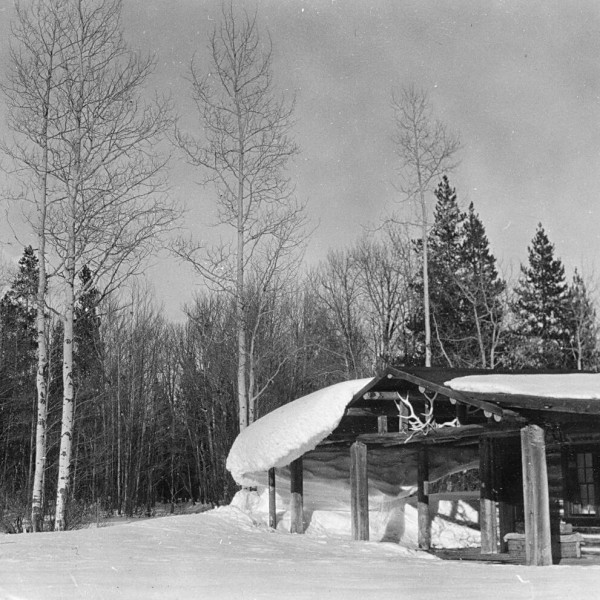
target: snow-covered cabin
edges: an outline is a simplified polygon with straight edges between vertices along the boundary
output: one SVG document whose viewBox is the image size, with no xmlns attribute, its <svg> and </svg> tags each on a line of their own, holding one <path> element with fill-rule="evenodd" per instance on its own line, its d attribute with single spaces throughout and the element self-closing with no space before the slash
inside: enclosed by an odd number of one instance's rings
<svg viewBox="0 0 600 600">
<path fill-rule="evenodd" d="M 337 522 L 342 530 L 348 522 L 352 538 L 396 541 L 426 549 L 477 546 L 481 557 L 500 559 L 510 542 L 527 564 L 552 564 L 565 555 L 571 529 L 600 527 L 600 375 L 584 373 L 517 373 L 429 368 L 389 368 L 375 378 L 340 383 L 280 407 L 252 424 L 238 436 L 229 454 L 227 467 L 240 485 L 260 487 L 256 498 L 267 498 L 270 526 L 284 525 L 294 532 L 325 530 Z M 350 500 L 350 513 L 343 507 L 343 499 Z"/>
</svg>

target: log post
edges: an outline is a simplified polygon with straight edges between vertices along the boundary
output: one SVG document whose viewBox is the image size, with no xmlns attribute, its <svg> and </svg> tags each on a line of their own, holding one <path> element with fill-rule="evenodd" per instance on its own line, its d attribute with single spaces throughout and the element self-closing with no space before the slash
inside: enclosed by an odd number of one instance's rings
<svg viewBox="0 0 600 600">
<path fill-rule="evenodd" d="M 531 424 L 521 429 L 521 446 L 523 477 L 526 565 L 544 566 L 552 563 L 550 512 L 544 429 L 536 425 Z"/>
<path fill-rule="evenodd" d="M 515 518 L 515 507 L 512 505 L 504 501 L 498 502 L 499 532 L 499 539 L 501 552 L 508 552 L 507 544 L 504 540 L 506 534 L 515 532 L 516 521 Z"/>
<path fill-rule="evenodd" d="M 290 533 L 296 533 L 300 534 L 304 533 L 303 497 L 303 464 L 301 456 L 290 464 L 290 489 L 291 493 L 290 504 Z"/>
<path fill-rule="evenodd" d="M 429 468 L 427 446 L 420 446 L 418 450 L 417 481 L 417 499 L 418 521 L 418 547 L 427 550 L 431 548 L 431 522 L 430 515 L 429 498 L 426 487 L 429 477 Z"/>
<path fill-rule="evenodd" d="M 383 415 L 384 416 L 378 416 L 378 432 L 379 434 L 383 434 L 388 433 L 388 420 L 387 416 Z"/>
<path fill-rule="evenodd" d="M 483 435 L 480 440 L 480 509 L 479 514 L 481 538 L 481 554 L 495 554 L 499 552 L 499 543 L 496 496 L 494 481 L 495 467 L 494 440 Z"/>
<path fill-rule="evenodd" d="M 369 516 L 368 493 L 367 452 L 367 446 L 360 442 L 355 442 L 351 447 L 350 483 L 351 487 L 351 506 L 352 528 L 352 537 L 354 540 L 369 541 Z"/>
<path fill-rule="evenodd" d="M 399 432 L 408 432 L 408 422 L 407 418 L 409 414 L 408 408 L 401 402 L 398 407 L 399 415 Z"/>
<path fill-rule="evenodd" d="M 276 504 L 276 483 L 275 468 L 271 468 L 268 472 L 269 500 L 269 527 L 273 529 L 277 529 Z"/>
</svg>

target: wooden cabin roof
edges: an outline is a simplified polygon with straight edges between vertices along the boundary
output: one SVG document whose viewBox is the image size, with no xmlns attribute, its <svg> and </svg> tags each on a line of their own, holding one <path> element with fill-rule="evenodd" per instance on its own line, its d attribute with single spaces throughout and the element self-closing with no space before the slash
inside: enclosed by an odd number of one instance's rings
<svg viewBox="0 0 600 600">
<path fill-rule="evenodd" d="M 355 395 L 348 408 L 352 409 L 368 406 L 368 399 L 377 400 L 378 396 L 383 400 L 392 392 L 407 393 L 412 396 L 421 388 L 431 393 L 441 394 L 452 402 L 456 402 L 479 408 L 493 415 L 503 418 L 530 415 L 532 411 L 567 413 L 585 415 L 600 415 L 600 400 L 570 396 L 555 398 L 543 396 L 516 394 L 459 392 L 447 386 L 446 382 L 456 378 L 474 375 L 546 375 L 550 378 L 557 375 L 574 374 L 567 371 L 519 371 L 468 369 L 428 368 L 423 367 L 389 367 L 364 388 Z"/>
<path fill-rule="evenodd" d="M 467 443 L 484 430 L 488 434 L 511 435 L 526 423 L 588 423 L 594 427 L 600 427 L 600 399 L 586 399 L 574 397 L 555 397 L 515 394 L 460 392 L 446 385 L 450 380 L 475 375 L 545 375 L 552 376 L 569 374 L 573 372 L 542 371 L 536 370 L 521 371 L 412 367 L 388 367 L 353 396 L 337 429 L 331 434 L 326 443 L 348 443 L 352 440 L 362 439 L 369 444 L 393 445 L 418 442 L 427 443 Z M 427 399 L 435 398 L 435 419 L 438 424 L 451 421 L 461 414 L 460 425 L 454 431 L 432 430 L 404 433 L 398 429 L 399 403 L 400 396 L 409 401 L 417 413 L 426 410 Z M 388 432 L 378 431 L 378 417 L 393 417 L 387 420 L 390 425 Z"/>
</svg>

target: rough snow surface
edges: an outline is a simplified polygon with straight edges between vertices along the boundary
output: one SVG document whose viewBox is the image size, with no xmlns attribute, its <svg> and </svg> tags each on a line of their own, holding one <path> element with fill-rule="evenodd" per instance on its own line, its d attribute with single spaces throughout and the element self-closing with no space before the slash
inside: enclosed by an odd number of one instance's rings
<svg viewBox="0 0 600 600">
<path fill-rule="evenodd" d="M 490 393 L 535 396 L 551 398 L 594 399 L 600 399 L 600 374 L 581 374 L 559 374 L 501 375 L 497 374 L 468 376 L 456 378 L 446 382 L 445 385 L 457 391 L 476 393 Z"/>
<path fill-rule="evenodd" d="M 373 380 L 368 378 L 339 383 L 317 391 L 283 406 L 264 416 L 242 431 L 233 444 L 227 459 L 226 467 L 239 485 L 255 485 L 258 474 L 271 468 L 284 466 L 313 449 L 337 427 L 347 406 L 355 394 Z"/>
<path fill-rule="evenodd" d="M 437 560 L 391 543 L 359 542 L 305 535 L 293 535 L 257 526 L 244 514 L 231 506 L 200 514 L 159 518 L 125 525 L 58 533 L 0 535 L 0 599 L 5 600 L 223 600 L 398 600 L 482 600 L 558 600 L 598 597 L 599 566 L 574 566 L 533 567 L 466 563 Z"/>
<path fill-rule="evenodd" d="M 369 540 L 399 543 L 409 548 L 417 548 L 417 521 L 416 500 L 418 456 L 414 448 L 399 447 L 383 448 L 374 447 L 369 450 L 367 458 L 369 478 Z M 303 506 L 306 531 L 310 534 L 351 539 L 350 482 L 350 454 L 348 448 L 330 446 L 309 451 L 303 458 L 304 482 Z M 477 513 L 479 500 L 479 492 L 469 492 L 451 502 L 438 495 L 430 495 L 430 508 L 433 519 L 432 536 L 434 546 L 447 547 L 468 547 L 481 545 Z M 447 474 L 467 471 L 479 467 L 477 447 L 460 448 L 431 448 L 429 456 L 431 482 Z M 269 509 L 266 475 L 257 475 L 257 492 L 241 490 L 231 503 L 249 515 L 256 522 L 267 526 Z M 290 485 L 289 468 L 276 468 L 276 510 L 279 530 L 290 531 Z"/>
</svg>

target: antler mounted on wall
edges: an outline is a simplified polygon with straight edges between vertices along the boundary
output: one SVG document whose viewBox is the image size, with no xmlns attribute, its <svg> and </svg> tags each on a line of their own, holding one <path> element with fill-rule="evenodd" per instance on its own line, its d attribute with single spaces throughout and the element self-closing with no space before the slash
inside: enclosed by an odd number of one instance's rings
<svg viewBox="0 0 600 600">
<path fill-rule="evenodd" d="M 419 390 L 425 399 L 425 408 L 424 412 L 417 414 L 409 398 L 408 391 L 405 398 L 398 392 L 398 400 L 393 400 L 398 410 L 398 415 L 402 426 L 403 422 L 411 433 L 406 442 L 410 441 L 415 434 L 420 433 L 427 435 L 431 430 L 447 427 L 456 427 L 459 423 L 457 418 L 443 423 L 437 423 L 434 417 L 434 402 L 438 395 L 436 391 L 432 396 L 427 394 L 425 389 L 420 387 Z"/>
</svg>

